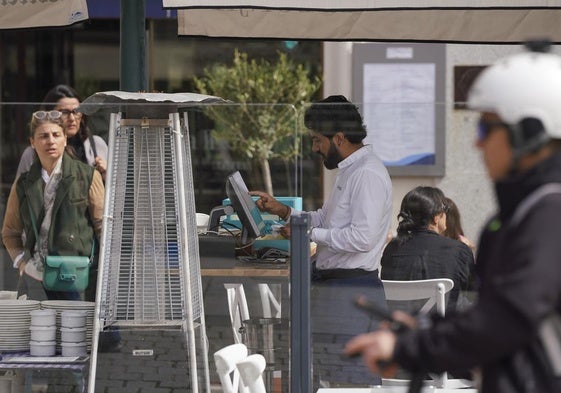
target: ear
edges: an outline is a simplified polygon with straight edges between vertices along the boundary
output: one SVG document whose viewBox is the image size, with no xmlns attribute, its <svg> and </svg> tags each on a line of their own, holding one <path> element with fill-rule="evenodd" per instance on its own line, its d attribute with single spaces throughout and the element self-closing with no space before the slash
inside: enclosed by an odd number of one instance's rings
<svg viewBox="0 0 561 393">
<path fill-rule="evenodd" d="M 31 137 L 30 136 L 29 140 L 32 148 L 35 149 L 34 143 L 34 139 Z"/>
<path fill-rule="evenodd" d="M 336 146 L 339 147 L 340 147 L 343 142 L 345 141 L 345 137 L 343 133 L 344 132 L 338 132 L 333 136 L 333 140 Z"/>
</svg>

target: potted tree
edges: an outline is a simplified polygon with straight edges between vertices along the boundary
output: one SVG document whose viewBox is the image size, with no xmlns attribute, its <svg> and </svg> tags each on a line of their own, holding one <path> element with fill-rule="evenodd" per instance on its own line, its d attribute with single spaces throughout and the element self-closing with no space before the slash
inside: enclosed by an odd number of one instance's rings
<svg viewBox="0 0 561 393">
<path fill-rule="evenodd" d="M 195 86 L 200 93 L 219 96 L 232 101 L 232 105 L 211 106 L 207 108 L 207 114 L 214 122 L 213 136 L 218 140 L 227 142 L 231 151 L 236 154 L 258 164 L 265 189 L 268 193 L 273 194 L 270 166 L 270 160 L 277 158 L 288 162 L 300 154 L 300 141 L 302 132 L 298 115 L 304 105 L 308 103 L 321 86 L 321 81 L 319 77 L 310 76 L 310 72 L 304 65 L 295 63 L 284 53 L 279 53 L 277 62 L 270 62 L 264 59 L 249 59 L 247 54 L 235 50 L 232 66 L 218 64 L 204 69 L 203 76 L 194 79 Z"/>
</svg>

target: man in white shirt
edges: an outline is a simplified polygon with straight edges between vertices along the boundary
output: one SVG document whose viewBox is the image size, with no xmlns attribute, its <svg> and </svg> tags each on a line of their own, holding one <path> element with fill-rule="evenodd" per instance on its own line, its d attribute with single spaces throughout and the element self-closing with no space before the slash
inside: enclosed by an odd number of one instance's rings
<svg viewBox="0 0 561 393">
<path fill-rule="evenodd" d="M 392 205 L 392 185 L 387 170 L 370 145 L 363 145 L 366 130 L 358 109 L 343 96 L 331 96 L 309 107 L 305 114 L 304 121 L 312 139 L 312 150 L 323 157 L 325 167 L 329 170 L 339 168 L 333 189 L 321 209 L 310 212 L 311 238 L 318 245 L 312 275 L 312 328 L 314 335 L 314 382 L 325 381 L 340 383 L 374 384 L 376 380 L 365 368 L 349 360 L 340 360 L 339 355 L 346 339 L 354 333 L 367 331 L 378 322 L 353 307 L 352 301 L 359 295 L 364 295 L 386 308 L 383 289 L 378 273 L 382 251 L 390 228 Z M 287 219 L 293 214 L 301 214 L 263 192 L 251 192 L 261 198 L 256 203 L 260 209 Z M 290 237 L 290 227 L 286 226 L 280 230 L 285 236 Z M 319 353 L 331 355 L 322 359 L 317 358 Z"/>
</svg>

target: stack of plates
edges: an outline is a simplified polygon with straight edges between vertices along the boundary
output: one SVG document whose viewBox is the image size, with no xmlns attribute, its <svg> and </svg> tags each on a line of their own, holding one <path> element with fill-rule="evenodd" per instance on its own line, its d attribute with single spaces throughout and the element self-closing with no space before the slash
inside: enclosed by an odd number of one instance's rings
<svg viewBox="0 0 561 393">
<path fill-rule="evenodd" d="M 46 300 L 41 302 L 41 308 L 46 309 L 55 309 L 57 313 L 56 321 L 57 325 L 57 351 L 61 351 L 62 348 L 61 343 L 61 315 L 62 311 L 71 310 L 77 310 L 86 312 L 86 333 L 87 351 L 91 351 L 91 347 L 93 332 L 93 327 L 95 308 L 95 302 L 60 300 Z"/>
<path fill-rule="evenodd" d="M 40 302 L 33 300 L 20 300 L 2 299 L 0 302 L 0 352 L 5 351 L 29 351 L 30 327 L 31 319 L 30 312 L 40 308 Z"/>
</svg>

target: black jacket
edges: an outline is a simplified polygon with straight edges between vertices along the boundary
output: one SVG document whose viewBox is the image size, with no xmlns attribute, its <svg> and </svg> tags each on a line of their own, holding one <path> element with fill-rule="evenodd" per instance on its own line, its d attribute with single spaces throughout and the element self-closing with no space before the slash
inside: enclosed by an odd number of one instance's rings
<svg viewBox="0 0 561 393">
<path fill-rule="evenodd" d="M 561 193 L 551 194 L 544 197 L 515 225 L 510 223 L 517 206 L 530 194 L 544 184 L 561 182 L 561 154 L 556 154 L 528 171 L 511 177 L 506 181 L 495 184 L 500 209 L 498 215 L 489 221 L 483 232 L 479 243 L 476 268 L 481 284 L 478 302 L 466 312 L 438 321 L 431 328 L 404 333 L 399 336 L 393 357 L 406 368 L 413 370 L 444 371 L 460 371 L 479 366 L 482 372 L 482 393 L 528 392 L 539 393 L 561 392 L 561 380 L 554 376 L 546 359 L 538 334 L 540 325 L 546 317 L 561 310 Z"/>
<path fill-rule="evenodd" d="M 473 290 L 470 279 L 474 264 L 474 258 L 471 249 L 462 242 L 442 236 L 433 231 L 427 229 L 414 232 L 411 238 L 401 245 L 398 239 L 392 240 L 385 249 L 381 261 L 381 278 L 385 280 L 418 280 L 436 278 L 449 278 L 453 280 L 454 284 L 449 296 L 447 304 L 447 310 L 454 310 L 461 291 Z"/>
</svg>

